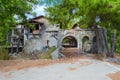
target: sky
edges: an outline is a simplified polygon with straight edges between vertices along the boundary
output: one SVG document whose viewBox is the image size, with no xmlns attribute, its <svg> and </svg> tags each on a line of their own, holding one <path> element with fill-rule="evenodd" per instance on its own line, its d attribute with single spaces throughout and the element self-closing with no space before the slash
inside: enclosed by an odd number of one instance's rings
<svg viewBox="0 0 120 80">
<path fill-rule="evenodd" d="M 36 12 L 36 16 L 40 16 L 41 15 L 45 16 L 45 12 L 44 8 L 46 8 L 46 4 L 53 5 L 51 1 L 50 3 L 49 0 L 39 0 L 41 4 L 37 5 L 36 9 L 33 10 L 33 12 Z M 57 3 L 61 3 L 62 0 L 56 0 Z M 30 15 L 26 15 L 29 17 L 27 18 L 32 18 L 34 17 Z"/>
<path fill-rule="evenodd" d="M 44 12 L 45 5 L 40 6 L 38 5 L 35 10 L 32 11 L 36 12 L 36 16 L 45 15 L 45 10 Z"/>
<path fill-rule="evenodd" d="M 34 8 L 33 12 L 36 12 L 36 17 L 41 15 L 45 16 L 45 12 L 46 11 L 43 9 L 47 7 L 44 5 L 40 5 L 42 6 L 37 5 L 35 9 Z M 27 15 L 28 20 L 29 18 L 33 18 L 33 16 L 29 15 Z"/>
</svg>

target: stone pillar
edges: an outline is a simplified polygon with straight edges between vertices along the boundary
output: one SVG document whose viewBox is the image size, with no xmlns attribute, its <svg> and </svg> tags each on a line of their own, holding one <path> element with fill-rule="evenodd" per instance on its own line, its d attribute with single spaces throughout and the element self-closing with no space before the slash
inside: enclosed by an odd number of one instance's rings
<svg viewBox="0 0 120 80">
<path fill-rule="evenodd" d="M 82 42 L 83 41 L 79 40 L 79 49 L 82 50 Z"/>
<path fill-rule="evenodd" d="M 80 46 L 79 36 L 75 36 L 77 37 L 77 47 L 79 50 Z"/>
</svg>

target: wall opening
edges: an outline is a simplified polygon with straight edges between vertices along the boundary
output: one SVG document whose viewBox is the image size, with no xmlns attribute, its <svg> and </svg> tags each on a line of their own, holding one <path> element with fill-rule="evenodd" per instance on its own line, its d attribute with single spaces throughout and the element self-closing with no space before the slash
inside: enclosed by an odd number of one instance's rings
<svg viewBox="0 0 120 80">
<path fill-rule="evenodd" d="M 88 36 L 84 36 L 82 40 L 82 50 L 85 51 L 89 51 L 90 50 L 89 41 L 89 37 Z"/>
<path fill-rule="evenodd" d="M 62 41 L 62 46 L 65 48 L 77 48 L 77 41 L 75 37 L 71 36 L 66 36 Z"/>
<path fill-rule="evenodd" d="M 96 36 L 94 36 L 92 42 L 92 52 L 95 53 L 97 52 L 97 40 Z"/>
</svg>

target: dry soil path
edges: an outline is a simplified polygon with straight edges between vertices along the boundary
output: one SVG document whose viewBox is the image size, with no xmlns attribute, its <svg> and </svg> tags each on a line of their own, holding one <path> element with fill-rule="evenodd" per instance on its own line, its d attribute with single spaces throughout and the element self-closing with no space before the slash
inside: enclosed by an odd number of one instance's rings
<svg viewBox="0 0 120 80">
<path fill-rule="evenodd" d="M 87 58 L 83 57 L 81 58 L 73 58 L 64 60 L 48 61 L 35 60 L 35 61 L 30 60 L 26 61 L 18 60 L 20 61 L 1 61 L 0 64 L 0 80 L 120 80 L 120 68 L 107 62 L 102 61 L 90 58 Z M 14 63 L 10 65 L 10 62 L 12 62 Z M 3 62 L 3 67 L 2 65 Z"/>
</svg>

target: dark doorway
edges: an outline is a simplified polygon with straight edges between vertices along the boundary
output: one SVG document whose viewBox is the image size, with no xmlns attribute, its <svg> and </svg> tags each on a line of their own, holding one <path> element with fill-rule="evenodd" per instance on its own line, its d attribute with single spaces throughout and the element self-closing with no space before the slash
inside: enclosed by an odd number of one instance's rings
<svg viewBox="0 0 120 80">
<path fill-rule="evenodd" d="M 62 46 L 65 48 L 77 48 L 77 41 L 75 37 L 71 36 L 68 36 L 64 38 L 62 42 Z"/>
<path fill-rule="evenodd" d="M 93 44 L 92 48 L 92 52 L 95 53 L 97 52 L 97 44 L 96 40 L 97 42 L 96 36 L 93 37 L 92 46 Z"/>
</svg>

